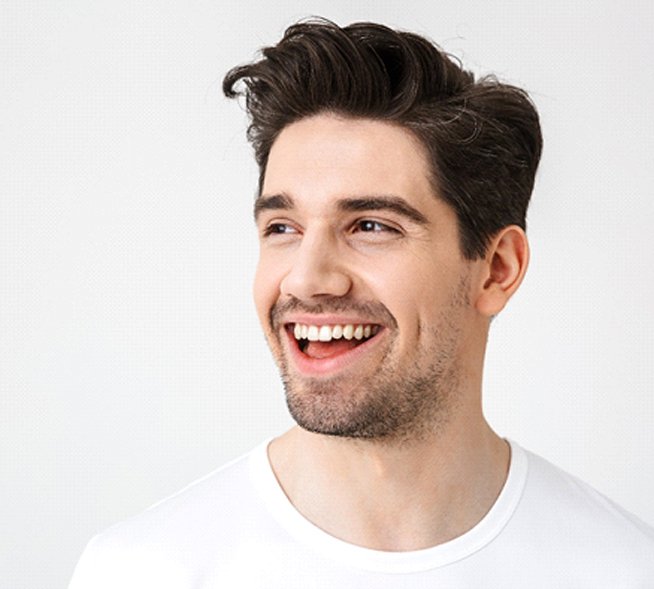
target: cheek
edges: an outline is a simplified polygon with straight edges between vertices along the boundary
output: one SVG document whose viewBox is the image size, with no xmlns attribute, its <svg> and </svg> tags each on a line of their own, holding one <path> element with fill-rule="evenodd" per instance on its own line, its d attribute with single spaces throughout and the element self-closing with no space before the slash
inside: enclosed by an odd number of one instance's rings
<svg viewBox="0 0 654 589">
<path fill-rule="evenodd" d="M 443 313 L 448 314 L 454 311 L 455 301 L 460 296 L 458 292 L 461 286 L 455 272 L 447 269 L 445 265 L 425 264 L 413 264 L 404 262 L 396 265 L 394 270 L 382 274 L 368 275 L 368 281 L 375 298 L 384 304 L 397 321 L 402 341 L 413 342 L 406 345 L 416 345 L 415 337 L 428 332 L 430 327 L 443 321 Z"/>
<path fill-rule="evenodd" d="M 385 259 L 383 264 L 378 265 L 370 264 L 361 273 L 364 283 L 370 287 L 377 297 L 388 306 L 417 310 L 425 306 L 439 305 L 439 298 L 445 293 L 446 287 L 452 280 L 444 266 L 416 257 L 405 257 L 401 259 Z"/>
<path fill-rule="evenodd" d="M 421 280 L 417 280 L 415 271 L 402 263 L 396 263 L 380 268 L 369 266 L 359 274 L 360 279 L 358 283 L 363 286 L 358 298 L 374 300 L 384 305 L 396 321 L 402 337 L 412 337 L 421 321 L 420 316 L 423 312 L 424 302 L 421 294 L 424 290 Z"/>
<path fill-rule="evenodd" d="M 255 273 L 253 285 L 253 296 L 258 316 L 260 321 L 265 328 L 268 328 L 270 310 L 279 298 L 280 292 L 280 285 L 283 278 L 283 272 L 281 269 L 281 264 L 274 263 L 265 257 L 260 257 Z"/>
</svg>

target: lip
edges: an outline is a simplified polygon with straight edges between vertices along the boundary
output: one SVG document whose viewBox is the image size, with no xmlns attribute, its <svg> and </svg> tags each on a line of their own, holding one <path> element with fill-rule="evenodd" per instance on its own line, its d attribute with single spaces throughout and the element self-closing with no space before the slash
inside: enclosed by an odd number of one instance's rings
<svg viewBox="0 0 654 589">
<path fill-rule="evenodd" d="M 293 363 L 299 372 L 305 376 L 320 377 L 329 377 L 351 368 L 380 344 L 384 336 L 385 328 L 380 325 L 380 329 L 376 335 L 358 345 L 351 350 L 333 357 L 321 358 L 311 358 L 301 351 L 292 332 L 292 323 L 286 323 L 284 329 L 287 339 L 287 343 Z M 374 324 L 366 321 L 339 318 L 337 321 L 331 321 L 325 315 L 318 320 L 315 316 L 312 320 L 305 317 L 303 321 L 297 320 L 298 323 L 304 322 L 319 325 L 341 324 L 347 322 L 357 324 L 361 323 Z"/>
<path fill-rule="evenodd" d="M 366 325 L 378 325 L 384 327 L 377 320 L 360 317 L 331 314 L 323 314 L 319 315 L 311 314 L 290 314 L 284 317 L 284 325 L 299 323 L 299 324 L 320 325 L 343 325 L 350 324 L 357 325 L 361 324 Z"/>
</svg>

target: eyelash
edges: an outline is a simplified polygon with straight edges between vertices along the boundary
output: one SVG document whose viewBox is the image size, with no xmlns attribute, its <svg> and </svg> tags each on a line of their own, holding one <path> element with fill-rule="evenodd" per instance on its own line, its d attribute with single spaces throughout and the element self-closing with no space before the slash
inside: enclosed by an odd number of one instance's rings
<svg viewBox="0 0 654 589">
<path fill-rule="evenodd" d="M 371 233 L 380 233 L 401 234 L 401 231 L 389 225 L 373 219 L 364 218 L 356 221 L 352 225 L 354 232 Z M 274 235 L 285 235 L 298 232 L 288 223 L 276 222 L 266 226 L 263 231 L 263 236 L 268 237 Z M 363 228 L 367 225 L 368 229 Z M 376 226 L 378 229 L 371 228 Z"/>
<path fill-rule="evenodd" d="M 292 228 L 288 223 L 272 223 L 265 227 L 263 232 L 263 236 L 266 237 L 273 235 L 284 235 L 290 232 L 284 231 L 279 231 L 276 229 L 283 228 Z"/>
<path fill-rule="evenodd" d="M 354 225 L 354 227 L 357 227 L 361 230 L 366 233 L 385 232 L 396 233 L 400 233 L 400 231 L 393 227 L 384 223 L 371 219 L 362 219 L 357 221 Z M 369 225 L 376 226 L 382 228 L 378 231 L 372 230 L 368 231 L 363 229 L 363 225 Z"/>
</svg>

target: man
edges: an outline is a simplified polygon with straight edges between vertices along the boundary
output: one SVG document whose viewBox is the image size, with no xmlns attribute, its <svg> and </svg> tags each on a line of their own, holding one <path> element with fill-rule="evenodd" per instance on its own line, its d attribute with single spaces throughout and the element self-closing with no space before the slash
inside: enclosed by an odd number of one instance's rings
<svg viewBox="0 0 654 589">
<path fill-rule="evenodd" d="M 654 531 L 578 480 L 495 434 L 481 411 L 482 368 L 489 325 L 519 287 L 530 259 L 524 221 L 542 146 L 537 113 L 524 91 L 489 78 L 477 81 L 426 39 L 365 22 L 342 28 L 322 20 L 291 26 L 278 46 L 265 49 L 261 61 L 229 71 L 223 86 L 228 97 L 243 93 L 251 119 L 249 133 L 261 171 L 255 218 L 260 240 L 260 257 L 254 288 L 259 317 L 285 385 L 288 406 L 298 426 L 134 518 L 94 538 L 78 566 L 71 587 L 170 588 L 258 587 L 571 587 L 654 587 Z"/>
</svg>

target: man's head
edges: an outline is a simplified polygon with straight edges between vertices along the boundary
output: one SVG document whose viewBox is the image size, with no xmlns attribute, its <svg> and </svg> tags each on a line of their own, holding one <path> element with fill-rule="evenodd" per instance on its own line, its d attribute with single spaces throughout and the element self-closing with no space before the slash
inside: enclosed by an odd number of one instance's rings
<svg viewBox="0 0 654 589">
<path fill-rule="evenodd" d="M 469 417 L 480 412 L 479 389 L 489 316 L 499 311 L 518 286 L 526 269 L 528 250 L 522 227 L 537 160 L 540 147 L 537 119 L 531 104 L 522 91 L 490 82 L 477 83 L 424 39 L 366 23 L 342 29 L 324 22 L 293 26 L 277 47 L 265 50 L 263 61 L 231 71 L 225 83 L 228 94 L 238 79 L 245 78 L 247 102 L 252 119 L 250 133 L 261 169 L 260 190 L 254 209 L 261 243 L 255 287 L 257 309 L 269 343 L 283 374 L 290 411 L 304 429 L 327 434 L 374 439 L 405 439 L 423 436 L 450 418 L 456 405 Z M 519 109 L 537 131 L 530 145 Z M 501 116 L 490 107 L 501 102 Z"/>
<path fill-rule="evenodd" d="M 227 96 L 233 97 L 240 93 L 234 87 L 242 80 L 245 84 L 246 106 L 252 121 L 248 131 L 260 170 L 260 187 L 264 181 L 270 149 L 281 131 L 292 122 L 323 112 L 331 112 L 344 117 L 370 119 L 396 123 L 412 132 L 427 150 L 434 193 L 454 209 L 458 219 L 462 252 L 469 259 L 483 256 L 489 241 L 502 227 L 513 224 L 524 228 L 527 208 L 541 151 L 542 141 L 537 113 L 526 92 L 488 77 L 477 80 L 430 41 L 411 33 L 394 31 L 379 24 L 359 23 L 341 28 L 332 23 L 321 20 L 297 24 L 288 28 L 283 38 L 276 46 L 265 48 L 260 61 L 232 69 L 225 77 L 223 87 Z"/>
</svg>

